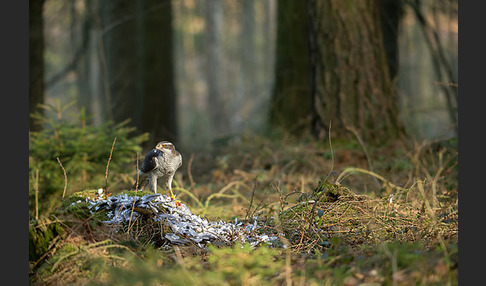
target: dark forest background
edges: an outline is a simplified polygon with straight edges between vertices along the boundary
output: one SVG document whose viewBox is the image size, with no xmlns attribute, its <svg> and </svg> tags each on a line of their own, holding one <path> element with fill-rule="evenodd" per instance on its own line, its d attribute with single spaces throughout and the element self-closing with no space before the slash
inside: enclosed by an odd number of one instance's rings
<svg viewBox="0 0 486 286">
<path fill-rule="evenodd" d="M 168 139 L 189 150 L 202 150 L 217 140 L 246 132 L 265 132 L 276 130 L 295 135 L 310 134 L 318 139 L 325 139 L 332 124 L 332 137 L 343 138 L 358 136 L 367 143 L 375 143 L 402 136 L 431 139 L 457 137 L 457 22 L 458 2 L 448 0 L 394 1 L 389 0 L 335 1 L 246 0 L 242 1 L 208 0 L 153 1 L 39 0 L 30 2 L 30 113 L 40 112 L 49 117 L 56 117 L 55 113 L 39 108 L 39 104 L 66 105 L 74 102 L 69 110 L 76 114 L 83 109 L 90 117 L 87 124 L 100 125 L 107 121 L 122 122 L 128 118 L 138 133 L 150 133 L 144 149 L 153 147 L 157 140 Z M 31 119 L 29 130 L 38 130 L 43 127 Z"/>
</svg>

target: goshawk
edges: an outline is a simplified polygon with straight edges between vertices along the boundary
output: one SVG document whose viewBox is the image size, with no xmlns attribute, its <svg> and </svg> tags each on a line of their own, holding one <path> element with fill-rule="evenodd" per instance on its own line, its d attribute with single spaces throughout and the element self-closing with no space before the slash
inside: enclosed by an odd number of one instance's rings
<svg viewBox="0 0 486 286">
<path fill-rule="evenodd" d="M 155 149 L 150 150 L 146 155 L 144 160 L 138 172 L 140 178 L 138 188 L 139 190 L 144 188 L 148 183 L 151 191 L 157 194 L 157 181 L 161 182 L 165 189 L 170 191 L 171 199 L 176 199 L 172 191 L 172 181 L 176 170 L 180 168 L 182 164 L 182 157 L 173 144 L 167 141 L 161 141 L 156 145 Z"/>
</svg>

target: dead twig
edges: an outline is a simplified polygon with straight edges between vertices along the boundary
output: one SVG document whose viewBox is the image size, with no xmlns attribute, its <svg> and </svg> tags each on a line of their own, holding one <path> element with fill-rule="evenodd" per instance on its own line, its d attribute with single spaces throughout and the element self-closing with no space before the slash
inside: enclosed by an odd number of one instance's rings
<svg viewBox="0 0 486 286">
<path fill-rule="evenodd" d="M 39 190 L 38 185 L 39 171 L 40 170 L 36 169 L 35 176 L 35 178 L 33 173 L 32 175 L 33 182 L 33 186 L 35 193 L 35 219 L 37 222 L 38 218 L 38 196 Z"/>
<path fill-rule="evenodd" d="M 58 162 L 62 169 L 64 174 L 64 183 L 65 181 L 64 188 L 62 198 L 63 199 L 64 199 L 67 187 L 67 177 L 66 172 L 59 158 L 60 157 L 56 157 Z"/>
<path fill-rule="evenodd" d="M 247 220 L 249 216 L 250 210 L 252 206 L 254 198 L 254 196 L 256 188 L 256 178 L 257 180 L 256 176 L 254 180 L 254 185 L 252 191 L 251 200 L 250 198 L 250 203 L 245 216 L 245 220 Z"/>
<path fill-rule="evenodd" d="M 108 179 L 109 165 L 112 157 L 112 153 L 116 142 L 117 137 L 115 137 L 113 142 L 112 146 L 108 160 L 105 173 L 105 188 L 103 189 L 107 190 L 107 183 L 108 185 L 107 181 Z"/>
<path fill-rule="evenodd" d="M 378 179 L 388 186 L 388 187 L 396 189 L 400 191 L 404 191 L 405 192 L 409 190 L 396 185 L 388 181 L 388 180 L 381 176 L 375 173 L 374 172 L 359 168 L 350 167 L 348 168 L 347 168 L 340 174 L 336 180 L 337 183 L 340 183 L 344 178 L 353 173 L 357 172 L 366 174 Z"/>
<path fill-rule="evenodd" d="M 191 168 L 194 157 L 194 153 L 191 153 L 191 156 L 189 160 L 187 168 L 188 168 L 188 174 L 191 186 L 191 188 L 194 188 L 195 184 L 192 176 Z"/>
<path fill-rule="evenodd" d="M 434 81 L 433 84 L 436 85 L 444 86 L 449 87 L 453 87 L 458 88 L 458 84 L 457 83 L 449 82 L 440 82 Z"/>
<path fill-rule="evenodd" d="M 138 180 L 140 180 L 139 165 L 139 153 L 137 153 L 136 156 L 136 180 L 135 189 L 138 190 L 139 185 L 140 181 Z"/>
<path fill-rule="evenodd" d="M 358 132 L 354 127 L 345 126 L 346 129 L 353 133 L 357 139 L 362 148 L 368 163 L 369 168 L 373 173 L 374 171 L 374 169 L 372 165 L 371 158 L 370 154 L 369 154 L 365 144 Z M 373 179 L 378 188 L 380 187 L 380 185 L 376 178 L 373 177 Z"/>
</svg>

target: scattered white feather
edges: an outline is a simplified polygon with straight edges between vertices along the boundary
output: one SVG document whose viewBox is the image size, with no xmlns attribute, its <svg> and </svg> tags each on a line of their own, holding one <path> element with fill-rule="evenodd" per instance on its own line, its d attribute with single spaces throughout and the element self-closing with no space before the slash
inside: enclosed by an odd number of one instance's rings
<svg viewBox="0 0 486 286">
<path fill-rule="evenodd" d="M 258 217 L 254 217 L 251 222 L 245 225 L 237 219 L 232 223 L 221 221 L 212 221 L 192 213 L 186 205 L 182 203 L 178 208 L 175 204 L 168 196 L 160 194 L 153 194 L 140 197 L 131 197 L 126 194 L 113 196 L 106 199 L 99 197 L 95 200 L 87 198 L 86 201 L 90 206 L 91 211 L 106 210 L 109 218 L 105 223 L 110 224 L 120 224 L 132 221 L 142 216 L 142 214 L 132 209 L 137 209 L 141 212 L 147 211 L 152 219 L 157 222 L 162 222 L 169 226 L 172 232 L 166 233 L 165 238 L 172 243 L 181 245 L 194 243 L 200 246 L 217 241 L 228 243 L 238 242 L 247 242 L 254 246 L 266 242 L 270 244 L 274 241 L 278 240 L 277 236 L 256 233 L 263 226 L 259 225 Z"/>
</svg>

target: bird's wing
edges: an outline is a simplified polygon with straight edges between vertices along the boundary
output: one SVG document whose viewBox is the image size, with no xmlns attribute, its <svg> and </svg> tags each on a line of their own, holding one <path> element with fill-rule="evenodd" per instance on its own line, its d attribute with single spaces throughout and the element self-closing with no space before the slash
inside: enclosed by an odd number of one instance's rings
<svg viewBox="0 0 486 286">
<path fill-rule="evenodd" d="M 148 152 L 143 162 L 141 168 L 140 166 L 140 171 L 142 171 L 142 173 L 146 173 L 151 171 L 152 170 L 157 166 L 156 162 L 156 158 L 160 155 L 161 155 L 161 151 L 156 149 L 152 149 L 152 150 Z"/>
<path fill-rule="evenodd" d="M 179 163 L 177 169 L 179 169 L 182 165 L 182 156 L 179 152 L 177 155 L 179 158 Z"/>
<path fill-rule="evenodd" d="M 138 190 L 142 190 L 148 185 L 149 181 L 149 179 L 147 175 L 141 175 L 135 179 L 135 183 L 133 185 L 131 189 L 133 190 L 138 189 Z"/>
</svg>

